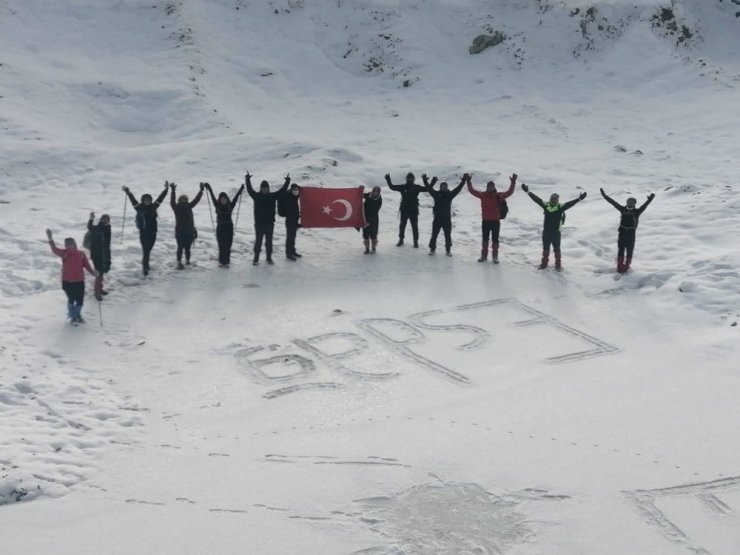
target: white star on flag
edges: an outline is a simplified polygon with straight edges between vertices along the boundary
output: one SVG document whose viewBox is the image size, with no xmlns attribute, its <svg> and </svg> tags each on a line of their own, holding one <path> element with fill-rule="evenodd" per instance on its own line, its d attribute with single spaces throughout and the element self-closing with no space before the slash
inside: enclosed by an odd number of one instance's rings
<svg viewBox="0 0 740 555">
<path fill-rule="evenodd" d="M 332 210 L 330 206 L 324 206 L 322 209 L 323 213 L 327 215 L 331 214 Z"/>
</svg>

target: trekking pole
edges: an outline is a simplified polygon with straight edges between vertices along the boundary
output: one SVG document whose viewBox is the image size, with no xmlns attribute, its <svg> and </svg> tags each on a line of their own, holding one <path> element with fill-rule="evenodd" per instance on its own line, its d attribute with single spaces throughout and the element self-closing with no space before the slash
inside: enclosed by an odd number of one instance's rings
<svg viewBox="0 0 740 555">
<path fill-rule="evenodd" d="M 100 327 L 103 327 L 102 305 L 102 301 L 98 301 L 99 313 L 99 317 Z"/>
<path fill-rule="evenodd" d="M 212 224 L 212 226 L 214 234 L 215 234 L 215 226 L 213 218 L 213 214 L 211 208 L 210 196 L 210 192 L 206 194 L 207 200 L 209 207 L 209 212 Z"/>
<path fill-rule="evenodd" d="M 126 210 L 128 197 L 124 193 L 124 206 L 123 213 L 122 226 L 121 239 L 121 243 L 123 243 L 124 231 L 125 222 L 126 218 Z"/>
<path fill-rule="evenodd" d="M 240 208 L 242 200 L 243 195 L 244 194 L 240 195 L 238 204 L 237 208 L 236 217 L 234 225 L 235 230 L 236 229 L 238 222 Z"/>
</svg>

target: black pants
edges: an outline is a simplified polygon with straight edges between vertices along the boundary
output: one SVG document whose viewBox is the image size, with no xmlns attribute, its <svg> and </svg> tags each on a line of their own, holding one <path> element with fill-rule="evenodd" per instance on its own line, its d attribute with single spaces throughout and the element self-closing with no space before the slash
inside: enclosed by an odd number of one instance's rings
<svg viewBox="0 0 740 555">
<path fill-rule="evenodd" d="M 190 262 L 191 253 L 190 249 L 194 239 L 194 234 L 191 230 L 185 231 L 179 231 L 177 229 L 175 234 L 177 243 L 177 258 L 178 262 L 181 262 L 183 251 L 187 261 Z"/>
<path fill-rule="evenodd" d="M 140 241 L 142 248 L 143 253 L 142 264 L 142 268 L 148 272 L 149 268 L 150 254 L 156 241 L 157 236 L 157 232 L 140 232 Z"/>
<path fill-rule="evenodd" d="M 399 235 L 399 239 L 404 239 L 407 222 L 411 222 L 411 225 L 414 243 L 418 242 L 419 235 L 418 230 L 418 212 L 413 212 L 401 210 L 400 217 Z"/>
<path fill-rule="evenodd" d="M 437 238 L 441 229 L 444 231 L 445 243 L 446 250 L 450 250 L 452 245 L 451 234 L 451 218 L 435 218 L 433 220 L 432 234 L 429 243 L 429 247 L 432 251 L 436 249 Z"/>
<path fill-rule="evenodd" d="M 85 283 L 84 281 L 78 282 L 74 282 L 62 281 L 62 288 L 66 294 L 70 305 L 74 305 L 82 307 L 84 301 Z"/>
<path fill-rule="evenodd" d="M 489 242 L 489 236 L 491 242 L 495 244 L 499 242 L 500 224 L 500 220 L 482 220 L 481 228 L 482 230 L 482 242 L 485 243 Z"/>
<path fill-rule="evenodd" d="M 290 224 L 286 219 L 286 237 L 285 252 L 286 256 L 290 256 L 294 255 L 296 251 L 295 244 L 297 233 L 298 227 L 297 223 L 290 222 Z"/>
<path fill-rule="evenodd" d="M 273 239 L 274 222 L 267 223 L 255 223 L 255 235 L 254 258 L 257 260 L 262 249 L 263 239 L 265 244 L 266 257 L 269 261 L 272 257 Z"/>
<path fill-rule="evenodd" d="M 632 258 L 636 236 L 636 229 L 621 229 L 620 227 L 618 235 L 618 258 L 622 259 L 626 253 L 627 258 Z"/>
<path fill-rule="evenodd" d="M 559 230 L 553 231 L 549 231 L 545 230 L 542 235 L 543 251 L 549 251 L 551 245 L 557 257 L 559 257 L 560 249 L 561 238 L 561 234 Z"/>
<path fill-rule="evenodd" d="M 233 223 L 219 223 L 217 225 L 216 234 L 219 252 L 219 264 L 224 265 L 230 264 L 230 257 L 234 234 Z"/>
<path fill-rule="evenodd" d="M 368 224 L 367 226 L 363 228 L 363 239 L 377 240 L 377 236 L 379 228 L 379 218 L 371 218 L 366 220 Z"/>
</svg>

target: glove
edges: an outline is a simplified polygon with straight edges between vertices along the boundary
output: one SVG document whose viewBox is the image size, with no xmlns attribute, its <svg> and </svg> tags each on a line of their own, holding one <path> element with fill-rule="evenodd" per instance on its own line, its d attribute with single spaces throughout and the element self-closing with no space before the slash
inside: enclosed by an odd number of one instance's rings
<svg viewBox="0 0 740 555">
<path fill-rule="evenodd" d="M 121 190 L 125 192 L 129 192 L 129 188 L 128 187 L 124 185 L 125 186 L 122 186 Z"/>
<path fill-rule="evenodd" d="M 582 192 L 579 196 L 579 200 L 584 200 L 586 198 L 587 194 L 586 192 Z"/>
<path fill-rule="evenodd" d="M 425 173 L 424 172 L 421 176 L 423 180 L 427 180 L 428 178 L 427 174 Z"/>
<path fill-rule="evenodd" d="M 521 185 L 521 189 L 526 193 L 530 192 L 529 191 L 529 187 L 526 184 L 522 183 Z"/>
<path fill-rule="evenodd" d="M 391 183 L 391 179 L 390 174 L 385 174 L 384 178 L 389 185 Z"/>
<path fill-rule="evenodd" d="M 166 190 L 170 184 L 166 179 L 164 187 Z"/>
<path fill-rule="evenodd" d="M 90 221 L 91 220 L 94 220 L 94 212 L 91 212 L 89 216 Z"/>
<path fill-rule="evenodd" d="M 655 197 L 655 194 L 654 193 L 650 193 L 648 196 L 648 199 L 651 200 Z"/>
<path fill-rule="evenodd" d="M 52 231 L 50 229 L 46 229 L 46 235 L 49 241 L 50 240 L 51 242 L 52 238 Z"/>
<path fill-rule="evenodd" d="M 287 174 L 284 181 L 285 185 L 289 185 L 291 181 L 289 174 Z"/>
<path fill-rule="evenodd" d="M 602 196 L 605 196 L 605 192 L 603 188 L 601 188 L 599 189 Z"/>
<path fill-rule="evenodd" d="M 200 191 L 204 191 L 205 187 L 205 183 L 200 183 Z"/>
<path fill-rule="evenodd" d="M 518 177 L 519 176 L 515 173 L 514 172 L 510 178 L 510 181 L 513 183 L 515 183 Z"/>
</svg>

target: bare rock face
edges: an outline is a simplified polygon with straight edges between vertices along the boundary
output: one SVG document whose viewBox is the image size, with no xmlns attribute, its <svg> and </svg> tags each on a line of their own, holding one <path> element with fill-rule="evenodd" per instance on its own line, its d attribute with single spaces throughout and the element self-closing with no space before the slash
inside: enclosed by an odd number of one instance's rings
<svg viewBox="0 0 740 555">
<path fill-rule="evenodd" d="M 476 54 L 481 52 L 487 48 L 495 46 L 506 40 L 507 37 L 503 32 L 495 31 L 491 34 L 483 34 L 479 35 L 474 39 L 472 44 L 469 49 L 469 54 Z"/>
</svg>

